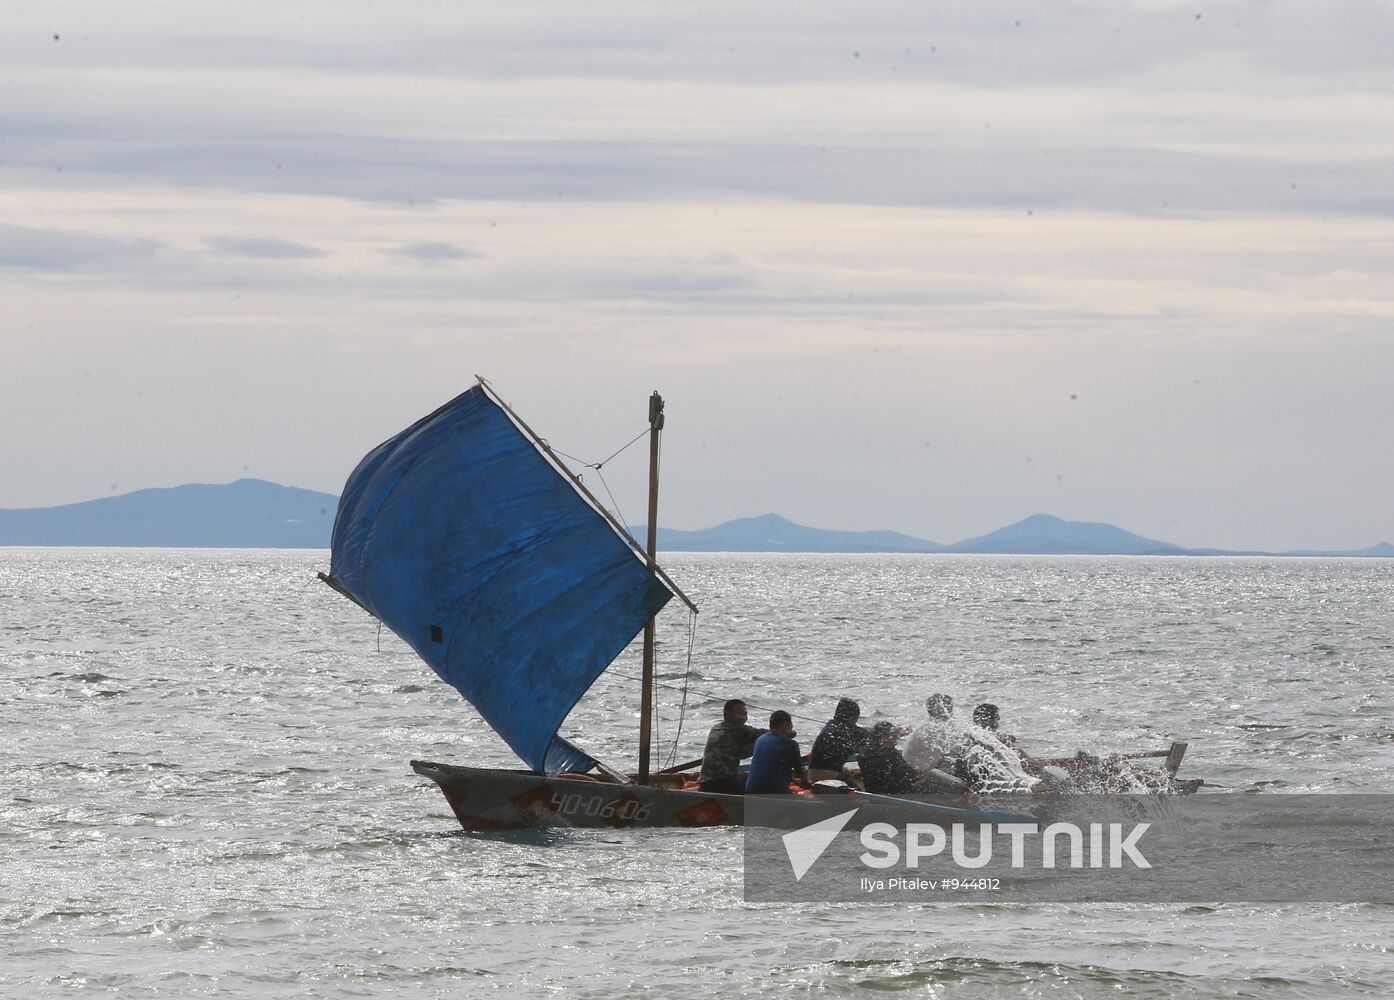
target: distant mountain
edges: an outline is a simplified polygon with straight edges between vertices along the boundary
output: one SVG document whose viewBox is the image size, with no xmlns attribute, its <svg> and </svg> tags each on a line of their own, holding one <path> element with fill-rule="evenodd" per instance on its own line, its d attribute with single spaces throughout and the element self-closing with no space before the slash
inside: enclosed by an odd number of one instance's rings
<svg viewBox="0 0 1394 1000">
<path fill-rule="evenodd" d="M 873 531 L 851 532 L 812 528 L 796 524 L 778 515 L 772 513 L 754 517 L 731 520 L 713 528 L 692 531 L 658 528 L 657 545 L 663 551 L 807 552 L 939 552 L 945 550 L 943 545 L 891 531 Z M 631 529 L 636 538 L 642 538 L 648 529 L 641 526 Z"/>
<path fill-rule="evenodd" d="M 774 514 L 731 520 L 711 528 L 692 531 L 658 528 L 657 539 L 659 550 L 717 552 L 869 552 L 1090 555 L 1260 555 L 1394 557 L 1394 545 L 1384 543 L 1356 551 L 1307 551 L 1276 553 L 1214 549 L 1190 549 L 1139 535 L 1105 523 L 1069 521 L 1046 514 L 1036 514 L 994 532 L 946 545 L 894 532 L 882 531 L 846 532 L 804 527 Z M 630 529 L 635 538 L 643 540 L 647 527 L 640 525 Z"/>
<path fill-rule="evenodd" d="M 0 511 L 0 545 L 273 548 L 328 548 L 338 502 L 335 495 L 243 478 L 228 484 L 197 484 L 146 490 L 64 506 Z M 1186 548 L 1138 535 L 1109 524 L 1071 521 L 1040 513 L 993 532 L 947 545 L 891 531 L 840 531 L 805 527 L 773 513 L 732 520 L 711 528 L 692 531 L 658 528 L 658 547 L 665 551 L 732 552 L 1077 554 L 1086 555 L 1274 555 L 1270 553 Z M 1394 545 L 1383 543 L 1355 551 L 1297 551 L 1276 554 L 1287 556 L 1349 556 L 1394 558 Z M 642 525 L 629 529 L 642 540 L 646 529 Z"/>
<path fill-rule="evenodd" d="M 193 484 L 170 488 L 146 489 L 122 495 L 56 507 L 9 510 L 0 510 L 0 545 L 202 547 L 327 548 L 338 503 L 337 496 L 253 479 L 243 479 L 227 484 Z"/>
<path fill-rule="evenodd" d="M 1039 554 L 1186 554 L 1186 550 L 1172 544 L 1147 538 L 1105 523 L 1067 521 L 1047 514 L 1037 514 L 996 531 L 959 542 L 948 547 L 946 551 L 966 553 Z"/>
<path fill-rule="evenodd" d="M 1360 550 L 1347 551 L 1301 550 L 1283 552 L 1277 554 L 1285 556 L 1334 556 L 1357 557 L 1394 557 L 1394 546 L 1389 543 L 1380 543 Z"/>
</svg>

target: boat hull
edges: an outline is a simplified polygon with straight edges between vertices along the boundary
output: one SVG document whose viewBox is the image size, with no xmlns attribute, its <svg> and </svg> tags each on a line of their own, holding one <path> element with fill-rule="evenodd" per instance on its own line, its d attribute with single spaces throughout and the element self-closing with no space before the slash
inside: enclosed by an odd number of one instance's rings
<svg viewBox="0 0 1394 1000">
<path fill-rule="evenodd" d="M 620 784 L 577 778 L 550 777 L 529 772 L 467 767 L 412 760 L 415 772 L 436 782 L 464 830 L 497 831 L 541 827 L 562 827 L 616 829 L 635 827 L 704 827 L 739 824 L 744 820 L 743 796 L 683 791 L 630 784 Z"/>
<path fill-rule="evenodd" d="M 746 824 L 747 814 L 745 796 L 600 781 L 583 775 L 547 776 L 524 771 L 476 768 L 412 760 L 413 771 L 437 783 L 464 830 L 489 832 L 544 827 L 611 829 L 640 828 L 697 828 Z M 855 829 L 872 822 L 904 821 L 908 817 L 945 822 L 1034 822 L 1030 816 L 980 811 L 957 804 L 941 804 L 856 793 L 824 796 L 788 796 L 778 810 L 759 809 L 759 824 L 798 828 L 856 807 L 858 811 L 848 828 Z"/>
</svg>

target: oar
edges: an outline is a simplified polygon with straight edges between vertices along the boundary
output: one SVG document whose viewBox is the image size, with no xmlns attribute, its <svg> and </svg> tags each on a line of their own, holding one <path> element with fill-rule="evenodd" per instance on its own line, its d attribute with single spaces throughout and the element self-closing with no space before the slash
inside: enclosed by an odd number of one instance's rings
<svg viewBox="0 0 1394 1000">
<path fill-rule="evenodd" d="M 1162 758 L 1168 757 L 1171 751 L 1146 751 L 1120 754 L 1096 755 L 1103 756 L 1117 757 L 1123 759 Z M 1068 757 L 1046 758 L 1031 758 L 1036 762 L 1048 765 L 1062 766 L 1076 762 L 1078 758 L 1074 756 Z"/>
<path fill-rule="evenodd" d="M 995 824 L 1018 823 L 1038 824 L 1037 818 L 1028 814 L 1009 813 L 995 810 L 978 810 L 971 804 L 964 806 L 954 806 L 862 791 L 855 791 L 849 796 L 855 801 L 884 806 L 907 812 L 931 815 L 942 820 L 946 818 L 962 822 L 970 821 Z"/>
<path fill-rule="evenodd" d="M 1115 756 L 1130 760 L 1137 759 L 1164 758 L 1168 761 L 1166 767 L 1173 775 L 1179 767 L 1188 745 L 1186 742 L 1173 742 L 1171 747 L 1165 750 L 1141 751 L 1119 754 Z M 1059 758 L 1031 758 L 1041 765 L 1065 766 L 1077 762 L 1077 757 L 1061 757 Z"/>
</svg>

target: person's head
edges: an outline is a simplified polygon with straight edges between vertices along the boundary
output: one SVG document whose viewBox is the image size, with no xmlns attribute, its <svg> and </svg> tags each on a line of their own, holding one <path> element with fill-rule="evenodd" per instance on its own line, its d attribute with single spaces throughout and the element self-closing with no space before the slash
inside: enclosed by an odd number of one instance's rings
<svg viewBox="0 0 1394 1000">
<path fill-rule="evenodd" d="M 783 710 L 778 710 L 771 713 L 769 727 L 772 731 L 791 738 L 796 735 L 790 714 Z"/>
<path fill-rule="evenodd" d="M 879 746 L 895 746 L 899 735 L 899 730 L 891 722 L 883 721 L 875 724 L 872 729 L 872 743 Z"/>
<path fill-rule="evenodd" d="M 733 699 L 726 702 L 723 709 L 723 717 L 724 721 L 742 725 L 746 723 L 748 715 L 746 704 L 742 700 Z"/>
<path fill-rule="evenodd" d="M 1000 713 L 997 705 L 989 703 L 983 703 L 976 706 L 973 711 L 973 724 L 981 728 L 992 731 L 996 731 L 1000 724 Z"/>
<path fill-rule="evenodd" d="M 937 693 L 931 695 L 926 699 L 925 708 L 931 719 L 949 719 L 953 713 L 953 698 L 947 694 Z"/>
<path fill-rule="evenodd" d="M 838 699 L 833 716 L 834 721 L 854 725 L 860 717 L 860 707 L 855 700 L 846 697 Z"/>
</svg>

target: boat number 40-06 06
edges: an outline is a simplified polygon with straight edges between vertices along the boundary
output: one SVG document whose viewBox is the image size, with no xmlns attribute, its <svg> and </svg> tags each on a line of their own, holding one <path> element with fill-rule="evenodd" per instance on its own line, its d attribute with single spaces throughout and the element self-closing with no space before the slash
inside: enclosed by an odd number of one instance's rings
<svg viewBox="0 0 1394 1000">
<path fill-rule="evenodd" d="M 634 798 L 621 797 L 607 802 L 597 797 L 574 793 L 569 794 L 555 793 L 552 799 L 552 806 L 556 813 L 570 816 L 583 815 L 589 817 L 637 822 L 645 821 L 650 811 L 650 806 Z"/>
</svg>

